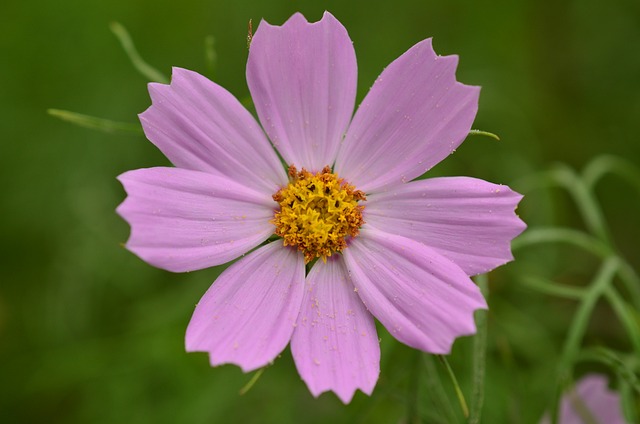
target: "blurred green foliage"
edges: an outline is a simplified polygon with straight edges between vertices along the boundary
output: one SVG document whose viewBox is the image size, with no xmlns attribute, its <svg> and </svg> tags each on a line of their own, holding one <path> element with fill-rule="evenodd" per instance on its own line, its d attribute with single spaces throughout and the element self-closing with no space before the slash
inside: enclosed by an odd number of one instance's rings
<svg viewBox="0 0 640 424">
<path fill-rule="evenodd" d="M 296 10 L 317 21 L 327 8 L 347 27 L 358 55 L 360 101 L 382 68 L 415 43 L 432 35 L 438 54 L 459 54 L 458 80 L 483 87 L 476 127 L 499 134 L 501 141 L 472 136 L 455 154 L 433 170 L 431 175 L 471 175 L 527 191 L 519 212 L 530 227 L 559 225 L 585 231 L 586 226 L 568 195 L 559 189 L 528 190 L 527 178 L 559 161 L 580 169 L 598 154 L 614 154 L 640 166 L 640 146 L 637 125 L 640 109 L 640 3 L 635 0 L 528 1 L 398 0 L 393 2 L 281 0 L 251 1 L 187 0 L 163 3 L 146 0 L 98 2 L 36 0 L 4 3 L 0 28 L 0 181 L 4 181 L 0 213 L 0 423 L 70 423 L 367 422 L 443 422 L 462 419 L 453 392 L 440 364 L 398 343 L 381 329 L 382 363 L 380 380 L 372 398 L 359 393 L 348 407 L 330 393 L 314 400 L 297 374 L 287 349 L 245 396 L 237 393 L 251 378 L 232 366 L 210 368 L 205 354 L 184 354 L 184 331 L 196 302 L 221 270 L 213 269 L 179 275 L 153 269 L 121 247 L 130 229 L 113 211 L 125 196 L 115 177 L 126 170 L 169 163 L 142 135 L 108 134 L 70 125 L 45 113 L 53 107 L 130 123 L 150 104 L 145 79 L 135 72 L 108 25 L 118 20 L 129 29 L 143 58 L 168 76 L 173 65 L 206 73 L 241 99 L 249 96 L 245 80 L 247 21 L 281 24 Z M 544 246 L 516 251 L 517 261 L 490 274 L 490 303 L 484 423 L 533 423 L 553 404 L 556 365 L 577 303 L 536 292 L 519 281 L 523 275 L 534 275 L 580 287 L 592 280 L 598 265 L 587 253 L 565 246 Z M 640 196 L 631 184 L 609 175 L 596 188 L 614 245 L 639 270 Z M 629 352 L 630 342 L 610 307 L 597 303 L 584 342 Z M 472 338 L 457 341 L 450 362 L 465 392 L 470 393 Z M 217 66 L 212 76 L 204 48 L 206 36 L 214 36 Z M 587 363 L 578 367 L 578 373 L 593 369 L 611 373 L 610 368 Z M 443 379 L 444 393 L 435 382 Z"/>
</svg>

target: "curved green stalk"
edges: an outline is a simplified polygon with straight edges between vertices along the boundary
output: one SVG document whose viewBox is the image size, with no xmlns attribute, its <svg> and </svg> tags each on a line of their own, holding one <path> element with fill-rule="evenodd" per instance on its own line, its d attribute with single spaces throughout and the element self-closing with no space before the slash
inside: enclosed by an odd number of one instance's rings
<svg viewBox="0 0 640 424">
<path fill-rule="evenodd" d="M 543 278 L 530 276 L 524 276 L 518 280 L 530 288 L 544 294 L 575 300 L 579 300 L 583 298 L 586 292 L 584 288 L 566 286 Z"/>
<path fill-rule="evenodd" d="M 122 47 L 135 69 L 144 76 L 151 82 L 158 82 L 168 84 L 169 80 L 166 76 L 143 60 L 139 54 L 128 32 L 124 26 L 117 22 L 110 22 L 110 28 L 113 33 L 118 39 Z"/>
<path fill-rule="evenodd" d="M 47 109 L 48 114 L 57 118 L 82 127 L 93 129 L 109 133 L 123 132 L 130 133 L 142 134 L 143 130 L 139 124 L 127 123 L 119 122 L 74 112 L 65 110 L 55 109 Z"/>
<path fill-rule="evenodd" d="M 595 255 L 603 258 L 612 255 L 613 251 L 609 246 L 598 239 L 590 235 L 574 229 L 557 227 L 540 227 L 538 228 L 532 228 L 526 231 L 512 242 L 512 249 L 515 250 L 532 245 L 544 243 L 550 243 L 554 242 L 570 244 L 581 248 Z"/>
<path fill-rule="evenodd" d="M 621 158 L 609 155 L 602 155 L 594 159 L 583 169 L 582 178 L 589 189 L 593 190 L 596 184 L 607 174 L 614 174 L 626 180 L 640 191 L 640 169 L 630 162 Z"/>
<path fill-rule="evenodd" d="M 469 418 L 469 409 L 463 393 L 460 387 L 456 377 L 449 363 L 444 355 L 436 355 L 444 366 L 451 381 L 454 387 L 455 392 L 463 414 L 465 418 Z"/>
<path fill-rule="evenodd" d="M 614 287 L 610 286 L 606 289 L 604 294 L 606 298 L 621 322 L 626 329 L 632 344 L 637 355 L 640 357 L 640 328 L 637 320 L 632 314 L 632 312 L 625 302 L 620 296 Z"/>
<path fill-rule="evenodd" d="M 242 395 L 246 394 L 255 384 L 265 371 L 266 367 L 265 367 L 258 369 L 251 378 L 247 384 L 240 389 L 239 394 Z"/>
<path fill-rule="evenodd" d="M 552 171 L 552 176 L 560 186 L 564 187 L 573 198 L 578 207 L 578 209 L 582 215 L 586 225 L 593 234 L 607 244 L 612 245 L 610 236 L 601 210 L 586 184 L 572 169 L 565 165 L 559 165 L 556 169 Z"/>
<path fill-rule="evenodd" d="M 486 136 L 494 139 L 498 141 L 500 141 L 500 140 L 499 136 L 493 133 L 476 129 L 472 129 L 469 131 L 469 135 L 477 135 Z"/>
<path fill-rule="evenodd" d="M 594 307 L 599 299 L 606 291 L 611 284 L 619 265 L 619 261 L 617 257 L 609 257 L 603 263 L 598 273 L 582 298 L 581 303 L 575 314 L 564 345 L 559 366 L 558 378 L 552 416 L 554 424 L 556 424 L 559 410 L 559 403 L 563 389 L 570 376 L 570 370 L 578 355 L 583 338 L 585 333 Z"/>
<path fill-rule="evenodd" d="M 486 366 L 487 332 L 488 332 L 487 311 L 481 310 L 476 312 L 476 325 L 477 331 L 473 343 L 473 354 L 472 361 L 473 369 L 472 380 L 473 384 L 470 410 L 468 424 L 476 424 L 480 423 L 484 401 L 485 378 Z M 476 281 L 487 302 L 489 296 L 488 277 L 487 273 L 476 277 Z"/>
</svg>

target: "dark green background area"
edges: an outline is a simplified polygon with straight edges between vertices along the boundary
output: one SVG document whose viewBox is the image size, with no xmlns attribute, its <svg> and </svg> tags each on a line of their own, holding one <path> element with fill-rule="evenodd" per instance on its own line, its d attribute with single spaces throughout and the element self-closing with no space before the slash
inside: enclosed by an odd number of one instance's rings
<svg viewBox="0 0 640 424">
<path fill-rule="evenodd" d="M 483 87 L 475 127 L 500 134 L 501 141 L 471 136 L 456 153 L 434 169 L 431 175 L 468 175 L 518 187 L 528 176 L 561 161 L 579 169 L 600 154 L 614 154 L 640 165 L 640 3 L 635 0 L 527 1 L 247 1 L 41 1 L 4 3 L 0 27 L 0 293 L 0 423 L 65 423 L 380 422 L 403 422 L 416 403 L 424 422 L 436 422 L 437 404 L 425 382 L 442 375 L 442 368 L 403 346 L 381 329 L 382 372 L 373 397 L 360 394 L 345 408 L 332 393 L 314 400 L 297 374 L 287 349 L 246 396 L 237 393 L 250 377 L 233 366 L 210 368 L 205 354 L 185 354 L 183 345 L 184 331 L 195 305 L 220 270 L 214 269 L 175 275 L 150 267 L 120 246 L 128 238 L 128 226 L 113 211 L 126 195 L 114 177 L 127 170 L 169 163 L 143 136 L 102 133 L 70 125 L 45 114 L 48 108 L 65 109 L 130 123 L 150 105 L 145 79 L 135 72 L 109 28 L 111 20 L 126 25 L 144 58 L 167 75 L 174 65 L 205 73 L 204 38 L 214 35 L 218 60 L 213 79 L 241 99 L 249 95 L 245 80 L 247 20 L 252 19 L 255 31 L 261 18 L 278 25 L 298 10 L 315 22 L 328 9 L 346 26 L 355 46 L 359 68 L 358 102 L 385 66 L 419 40 L 432 36 L 438 54 L 459 54 L 458 80 Z M 517 274 L 525 272 L 578 283 L 589 281 L 596 266 L 587 257 L 565 249 L 517 251 L 518 261 L 492 273 L 485 423 L 536 423 L 550 400 L 554 366 L 574 305 L 536 294 L 517 284 Z M 598 188 L 606 216 L 619 249 L 638 268 L 640 200 L 631 186 L 616 178 L 606 178 Z M 530 226 L 553 225 L 585 228 L 572 204 L 563 193 L 535 191 L 523 201 L 518 212 Z M 600 308 L 588 338 L 625 349 L 627 342 L 607 308 Z M 456 341 L 451 362 L 464 388 L 468 390 L 470 337 Z M 444 384 L 455 408 L 453 390 Z"/>
</svg>

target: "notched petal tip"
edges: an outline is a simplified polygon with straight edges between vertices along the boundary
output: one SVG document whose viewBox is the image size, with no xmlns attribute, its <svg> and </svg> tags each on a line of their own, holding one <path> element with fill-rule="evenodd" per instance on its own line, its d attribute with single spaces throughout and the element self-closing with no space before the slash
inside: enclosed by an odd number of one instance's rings
<svg viewBox="0 0 640 424">
<path fill-rule="evenodd" d="M 259 27 L 252 40 L 246 69 L 247 81 L 259 118 L 265 131 L 286 162 L 314 171 L 320 171 L 325 165 L 333 163 L 352 116 L 356 97 L 357 67 L 353 44 L 345 28 L 330 14 L 325 14 L 318 22 L 309 22 L 300 14 L 295 14 L 281 26 L 266 25 Z"/>
<path fill-rule="evenodd" d="M 416 54 L 419 54 L 420 49 L 427 49 L 427 55 L 431 57 L 433 61 L 437 61 L 445 65 L 443 72 L 440 74 L 447 78 L 451 78 L 455 81 L 455 85 L 468 90 L 478 98 L 481 87 L 479 86 L 465 84 L 458 81 L 456 74 L 460 58 L 458 54 L 442 55 L 437 54 L 433 46 L 433 38 L 428 38 L 418 43 L 414 47 L 416 50 Z"/>
<path fill-rule="evenodd" d="M 295 250 L 283 248 L 280 243 L 270 243 L 246 255 L 223 272 L 200 300 L 187 327 L 185 344 L 188 351 L 208 351 L 211 365 L 215 366 L 228 363 L 237 365 L 245 372 L 257 369 L 266 365 L 275 359 L 287 345 L 294 331 L 293 323 L 300 310 L 304 287 L 304 258 Z"/>
<path fill-rule="evenodd" d="M 305 294 L 291 343 L 291 352 L 300 375 L 315 398 L 325 392 L 333 391 L 344 404 L 349 403 L 358 389 L 367 394 L 371 393 L 378 379 L 380 364 L 380 350 L 374 321 L 372 316 L 367 310 L 351 284 L 343 260 L 335 255 L 325 262 L 314 265 L 306 279 Z"/>
<path fill-rule="evenodd" d="M 344 253 L 345 261 L 350 272 L 350 277 L 360 297 L 369 309 L 396 339 L 410 346 L 427 352 L 439 354 L 449 353 L 456 338 L 476 333 L 474 311 L 487 308 L 487 304 L 479 288 L 456 264 L 425 245 L 407 238 L 369 229 L 363 229 L 360 236 Z"/>
<path fill-rule="evenodd" d="M 255 32 L 254 37 L 258 35 L 261 29 L 264 30 L 269 29 L 267 30 L 277 31 L 285 29 L 292 25 L 310 24 L 301 12 L 296 12 L 283 23 L 282 25 L 272 24 L 265 19 L 266 18 L 261 18 L 259 25 Z"/>
<path fill-rule="evenodd" d="M 309 390 L 313 397 L 317 399 L 324 393 L 334 393 L 343 404 L 348 405 L 352 400 L 355 394 L 358 389 L 347 390 L 343 391 L 338 391 L 334 389 L 329 389 L 315 390 L 309 387 Z M 371 393 L 366 393 L 369 394 Z"/>
<path fill-rule="evenodd" d="M 457 55 L 438 56 L 432 47 L 432 39 L 426 39 L 417 43 L 390 64 L 380 75 L 354 115 L 336 160 L 334 170 L 360 189 L 370 193 L 374 193 L 412 180 L 423 174 L 454 151 L 467 136 L 478 109 L 479 87 L 465 85 L 457 81 L 455 73 L 458 62 Z M 386 169 L 385 173 L 378 173 L 378 169 Z"/>
<path fill-rule="evenodd" d="M 341 22 L 332 14 L 329 11 L 325 10 L 321 19 L 320 20 L 311 22 L 300 12 L 296 12 L 281 25 L 270 24 L 266 19 L 262 18 L 254 36 L 258 34 L 260 28 L 267 28 L 270 30 L 278 31 L 290 29 L 293 26 L 314 26 L 320 24 L 337 24 L 341 27 L 344 28 Z"/>
</svg>

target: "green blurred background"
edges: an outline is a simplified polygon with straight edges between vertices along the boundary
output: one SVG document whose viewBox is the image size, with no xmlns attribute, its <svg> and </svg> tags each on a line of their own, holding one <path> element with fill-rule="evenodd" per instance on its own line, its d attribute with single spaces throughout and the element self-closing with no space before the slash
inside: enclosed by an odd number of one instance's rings
<svg viewBox="0 0 640 424">
<path fill-rule="evenodd" d="M 332 393 L 314 400 L 298 376 L 287 349 L 246 396 L 237 395 L 250 378 L 232 366 L 210 368 L 205 354 L 185 354 L 183 334 L 196 302 L 221 270 L 213 269 L 185 274 L 172 274 L 152 268 L 121 247 L 128 237 L 128 226 L 113 212 L 125 195 L 115 177 L 126 170 L 169 163 L 143 136 L 103 133 L 70 125 L 45 114 L 48 108 L 60 108 L 131 123 L 150 104 L 145 79 L 134 70 L 108 25 L 115 20 L 127 27 L 143 57 L 168 76 L 173 65 L 205 73 L 204 37 L 214 35 L 218 62 L 212 78 L 240 98 L 249 96 L 245 80 L 247 21 L 252 18 L 255 31 L 261 18 L 278 25 L 298 10 L 315 22 L 328 9 L 346 26 L 355 45 L 359 67 L 359 102 L 382 68 L 419 40 L 432 36 L 438 54 L 459 54 L 458 80 L 483 87 L 475 127 L 500 134 L 502 142 L 473 136 L 430 175 L 469 175 L 527 190 L 526 178 L 560 161 L 579 169 L 599 154 L 614 154 L 640 165 L 640 4 L 637 0 L 515 1 L 313 1 L 124 0 L 108 1 L 40 1 L 3 3 L 0 30 L 0 180 L 5 184 L 0 197 L 0 423 L 65 423 L 380 422 L 406 422 L 413 407 L 426 422 L 440 422 L 432 412 L 443 407 L 426 383 L 443 376 L 442 368 L 380 332 L 383 355 L 380 380 L 372 398 L 360 394 L 345 408 Z M 561 247 L 516 251 L 517 261 L 491 274 L 491 289 L 485 423 L 536 423 L 551 399 L 554 367 L 575 304 L 535 293 L 517 283 L 523 272 L 578 284 L 588 282 L 596 268 L 590 257 Z M 631 184 L 609 176 L 599 186 L 598 192 L 617 247 L 638 270 L 640 262 L 638 253 L 640 202 Z M 569 198 L 560 191 L 531 190 L 518 211 L 529 226 L 558 225 L 585 228 Z M 587 341 L 627 349 L 628 341 L 607 307 L 602 306 L 592 321 Z M 464 389 L 469 389 L 470 337 L 457 341 L 451 361 Z M 456 409 L 453 392 L 444 384 Z"/>
</svg>

